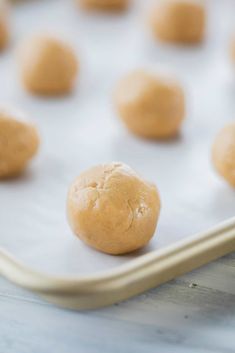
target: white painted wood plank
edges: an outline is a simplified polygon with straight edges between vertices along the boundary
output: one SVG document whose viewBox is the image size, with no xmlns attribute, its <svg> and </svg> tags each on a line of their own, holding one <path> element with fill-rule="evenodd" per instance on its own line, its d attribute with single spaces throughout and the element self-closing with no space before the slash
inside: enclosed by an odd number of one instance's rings
<svg viewBox="0 0 235 353">
<path fill-rule="evenodd" d="M 77 352 L 78 349 L 87 352 L 139 352 L 143 351 L 151 352 L 156 344 L 159 349 L 169 349 L 194 351 L 198 349 L 202 351 L 210 350 L 214 352 L 233 352 L 234 346 L 234 318 L 229 320 L 229 324 L 225 325 L 225 329 L 221 331 L 221 324 L 219 320 L 200 321 L 197 316 L 195 320 L 196 312 L 190 307 L 187 319 L 182 316 L 183 312 L 177 305 L 149 306 L 147 311 L 145 310 L 147 302 L 143 302 L 144 306 L 138 301 L 123 307 L 122 316 L 120 316 L 120 306 L 100 311 L 84 313 L 70 312 L 47 306 L 28 303 L 11 300 L 0 300 L 0 313 L 3 306 L 5 314 L 1 314 L 0 333 L 0 351 L 12 353 L 18 351 L 22 353 L 34 352 L 39 353 L 50 352 L 56 348 L 60 352 Z M 146 322 L 149 314 L 151 321 Z"/>
<path fill-rule="evenodd" d="M 235 346 L 235 295 L 199 285 L 195 287 L 188 287 L 194 277 L 193 273 L 161 286 L 136 298 L 106 309 L 83 313 L 67 311 L 56 308 L 45 303 L 38 298 L 3 281 L 0 282 L 0 352 L 11 353 L 18 351 L 22 353 L 28 353 L 33 349 L 35 353 L 48 353 L 55 349 L 62 353 L 67 351 L 71 353 L 76 352 L 78 348 L 86 352 L 143 352 L 141 351 L 152 352 L 155 346 L 163 352 L 216 352 L 234 352 Z M 201 269 L 201 277 L 204 277 L 203 271 L 207 272 L 207 266 Z M 221 265 L 224 269 L 224 260 Z"/>
<path fill-rule="evenodd" d="M 235 267 L 226 264 L 218 261 L 208 265 L 182 277 L 186 281 L 190 281 L 194 283 L 205 287 L 210 288 L 216 289 L 223 292 L 233 294 L 235 295 Z"/>
</svg>

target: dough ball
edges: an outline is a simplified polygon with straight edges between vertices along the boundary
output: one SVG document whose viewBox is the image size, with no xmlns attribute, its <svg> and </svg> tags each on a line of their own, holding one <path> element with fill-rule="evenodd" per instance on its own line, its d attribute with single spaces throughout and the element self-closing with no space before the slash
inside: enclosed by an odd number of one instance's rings
<svg viewBox="0 0 235 353">
<path fill-rule="evenodd" d="M 7 1 L 3 0 L 0 0 L 0 50 L 4 49 L 8 43 L 9 39 L 9 25 L 8 21 L 9 11 L 9 7 Z"/>
<path fill-rule="evenodd" d="M 90 10 L 94 10 L 111 11 L 120 11 L 125 10 L 128 6 L 129 0 L 77 0 L 78 3 L 82 8 Z"/>
<path fill-rule="evenodd" d="M 140 178 L 133 170 L 126 165 L 119 163 L 111 163 L 94 167 L 80 175 L 71 186 L 68 195 L 67 209 L 69 222 L 75 234 L 90 246 L 100 251 L 110 254 L 122 254 L 130 252 L 145 246 L 151 239 L 155 231 L 160 210 L 160 200 L 156 187 Z"/>
<path fill-rule="evenodd" d="M 0 178 L 4 178 L 11 177 L 15 176 L 21 173 L 24 169 L 29 160 L 35 155 L 38 149 L 39 143 L 39 136 L 37 131 L 35 127 L 30 123 L 22 119 L 23 118 L 19 115 L 3 109 L 0 109 Z"/>
<path fill-rule="evenodd" d="M 230 184 L 235 187 L 235 123 L 231 123 L 223 128 L 218 134 L 214 142 L 212 149 L 212 160 L 215 168 L 220 175 Z"/>
<path fill-rule="evenodd" d="M 231 58 L 234 64 L 235 62 L 235 37 L 233 37 L 230 45 L 230 52 Z"/>
<path fill-rule="evenodd" d="M 48 36 L 35 36 L 26 42 L 22 48 L 21 53 L 21 75 L 24 86 L 31 92 L 42 95 L 57 95 L 69 93 L 73 89 L 78 69 L 78 63 L 74 52 L 68 45 L 59 39 Z"/>
<path fill-rule="evenodd" d="M 194 0 L 160 0 L 159 4 L 154 8 L 150 16 L 150 22 L 153 33 L 155 37 L 163 41 L 169 42 L 182 43 L 197 43 L 202 41 L 204 37 L 205 31 L 205 23 L 206 19 L 205 8 L 202 2 Z"/>
<path fill-rule="evenodd" d="M 117 86 L 114 98 L 117 111 L 129 130 L 138 135 L 147 138 L 163 139 L 175 136 L 178 132 L 185 114 L 184 94 L 180 85 L 173 80 L 165 77 L 165 78 L 143 71 L 136 71 L 129 74 L 121 80 Z"/>
</svg>

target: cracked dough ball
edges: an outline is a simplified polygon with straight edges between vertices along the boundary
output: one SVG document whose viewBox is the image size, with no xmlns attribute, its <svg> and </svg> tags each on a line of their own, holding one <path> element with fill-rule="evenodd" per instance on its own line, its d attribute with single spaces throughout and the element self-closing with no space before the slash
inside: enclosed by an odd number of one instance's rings
<svg viewBox="0 0 235 353">
<path fill-rule="evenodd" d="M 161 139 L 173 137 L 177 134 L 180 128 L 185 112 L 184 94 L 180 85 L 175 81 L 171 79 L 158 76 L 141 70 L 130 73 L 119 82 L 114 97 L 116 108 L 121 118 L 129 130 L 138 135 L 147 138 Z"/>
<path fill-rule="evenodd" d="M 35 36 L 25 43 L 21 51 L 21 75 L 24 86 L 33 93 L 44 95 L 57 95 L 69 93 L 73 89 L 78 69 L 78 63 L 75 54 L 70 46 L 58 39 L 48 36 Z"/>
<path fill-rule="evenodd" d="M 77 0 L 78 4 L 83 8 L 90 10 L 115 11 L 120 11 L 125 10 L 128 6 L 129 0 Z"/>
<path fill-rule="evenodd" d="M 155 231 L 160 210 L 160 201 L 158 192 L 155 186 L 143 180 L 130 168 L 126 165 L 117 163 L 111 163 L 94 167 L 80 175 L 69 188 L 67 207 L 69 222 L 74 233 L 87 244 L 96 249 L 109 254 L 122 254 L 130 252 L 145 246 L 151 239 Z"/>
<path fill-rule="evenodd" d="M 0 112 L 0 178 L 4 178 L 16 176 L 22 172 L 31 158 L 35 155 L 38 149 L 39 143 L 39 136 L 37 131 L 35 127 L 30 123 L 22 119 L 22 117 L 17 114 L 1 109 Z"/>
<path fill-rule="evenodd" d="M 214 143 L 212 147 L 212 160 L 215 168 L 220 175 L 230 184 L 235 188 L 235 124 L 233 123 L 226 126 L 220 131 L 215 139 Z"/>
<path fill-rule="evenodd" d="M 205 8 L 203 2 L 195 0 L 161 0 L 158 4 L 152 11 L 150 18 L 150 22 L 153 33 L 155 37 L 163 41 L 169 42 L 182 43 L 195 43 L 203 41 L 205 30 L 205 19 L 206 15 L 205 12 Z"/>
<path fill-rule="evenodd" d="M 4 49 L 8 43 L 9 39 L 9 25 L 8 21 L 9 13 L 9 7 L 7 1 L 4 0 L 0 0 L 0 50 Z"/>
</svg>

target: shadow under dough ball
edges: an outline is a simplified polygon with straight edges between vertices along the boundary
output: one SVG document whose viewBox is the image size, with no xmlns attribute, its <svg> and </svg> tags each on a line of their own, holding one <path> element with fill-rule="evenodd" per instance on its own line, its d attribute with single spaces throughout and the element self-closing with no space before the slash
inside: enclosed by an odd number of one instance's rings
<svg viewBox="0 0 235 353">
<path fill-rule="evenodd" d="M 212 161 L 215 168 L 218 173 L 231 185 L 235 188 L 235 123 L 231 123 L 223 128 L 216 137 L 212 147 Z"/>
<path fill-rule="evenodd" d="M 78 70 L 78 61 L 71 47 L 59 39 L 49 36 L 34 36 L 23 44 L 20 51 L 20 62 L 21 78 L 23 83 L 27 90 L 33 93 L 41 95 L 57 95 L 66 94 L 73 90 Z"/>
<path fill-rule="evenodd" d="M 36 153 L 38 149 L 39 145 L 39 136 L 37 130 L 34 125 L 23 119 L 19 114 L 10 112 L 10 111 L 4 109 L 0 109 L 0 178 L 6 178 L 16 176 L 22 172 L 26 166 L 29 161 Z"/>
<path fill-rule="evenodd" d="M 96 166 L 83 173 L 74 181 L 69 190 L 67 204 L 67 210 L 69 222 L 74 233 L 87 244 L 96 249 L 105 253 L 117 255 L 130 252 L 145 246 L 150 240 L 154 234 L 159 216 L 160 208 L 160 200 L 158 192 L 155 186 L 141 179 L 131 168 L 124 164 L 118 163 L 112 163 L 104 165 Z"/>
<path fill-rule="evenodd" d="M 142 70 L 138 70 L 131 73 L 121 79 L 116 88 L 114 95 L 114 102 L 117 111 L 120 117 L 131 132 L 142 137 L 154 139 L 165 139 L 173 137 L 178 133 L 185 114 L 185 107 L 184 94 L 180 85 L 173 79 L 156 75 Z"/>
<path fill-rule="evenodd" d="M 126 10 L 129 4 L 129 0 L 77 0 L 78 5 L 82 8 L 89 10 L 93 10 L 97 11 L 101 10 L 102 11 L 121 11 Z"/>
<path fill-rule="evenodd" d="M 0 0 L 0 50 L 4 49 L 7 45 L 9 41 L 9 6 L 6 0 Z"/>
<path fill-rule="evenodd" d="M 159 40 L 167 42 L 190 44 L 201 42 L 204 38 L 205 33 L 206 11 L 203 2 L 192 0 L 160 0 L 158 4 L 153 8 L 150 17 L 150 25 L 154 36 Z"/>
</svg>

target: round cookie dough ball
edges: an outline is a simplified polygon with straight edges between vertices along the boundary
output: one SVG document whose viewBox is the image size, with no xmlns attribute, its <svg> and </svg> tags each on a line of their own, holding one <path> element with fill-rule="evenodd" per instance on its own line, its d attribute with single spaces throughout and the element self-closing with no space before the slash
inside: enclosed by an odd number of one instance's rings
<svg viewBox="0 0 235 353">
<path fill-rule="evenodd" d="M 9 39 L 9 25 L 8 21 L 9 13 L 9 8 L 8 4 L 6 0 L 0 0 L 0 50 L 4 49 L 8 43 Z"/>
<path fill-rule="evenodd" d="M 153 10 L 150 16 L 150 23 L 154 36 L 162 41 L 180 43 L 197 43 L 202 41 L 204 37 L 205 31 L 205 20 L 206 15 L 205 12 L 205 8 L 203 2 L 195 0 L 161 0 L 158 4 Z"/>
<path fill-rule="evenodd" d="M 0 178 L 6 178 L 15 176 L 21 173 L 24 169 L 29 161 L 36 153 L 38 149 L 39 143 L 39 136 L 37 131 L 35 127 L 30 123 L 25 120 L 18 114 L 13 113 L 7 110 L 0 109 Z"/>
<path fill-rule="evenodd" d="M 150 240 L 154 234 L 157 223 L 160 210 L 160 201 L 158 192 L 155 186 L 143 180 L 130 168 L 126 165 L 119 163 L 111 163 L 104 165 L 96 166 L 81 174 L 70 187 L 68 195 L 67 209 L 69 222 L 74 233 L 87 244 L 96 249 L 103 252 L 116 255 L 130 252 L 145 246 Z"/>
<path fill-rule="evenodd" d="M 212 147 L 212 158 L 213 164 L 218 173 L 231 185 L 235 188 L 235 123 L 231 123 L 223 128 L 218 134 L 215 139 L 214 143 Z"/>
<path fill-rule="evenodd" d="M 83 8 L 86 9 L 91 10 L 112 11 L 121 11 L 125 10 L 128 6 L 129 2 L 129 0 L 77 0 L 78 4 Z"/>
<path fill-rule="evenodd" d="M 78 70 L 78 64 L 76 56 L 71 47 L 62 41 L 56 38 L 48 36 L 34 36 L 23 45 L 21 52 L 21 60 L 20 64 L 22 81 L 28 91 L 41 95 L 57 95 L 69 93 L 73 89 Z"/>
<path fill-rule="evenodd" d="M 185 109 L 184 94 L 180 85 L 175 81 L 166 77 L 162 77 L 139 70 L 129 74 L 121 80 L 117 86 L 114 97 L 116 108 L 121 118 L 129 130 L 138 135 L 146 138 L 159 139 L 169 138 L 175 136 L 178 132 L 185 114 Z"/>
<path fill-rule="evenodd" d="M 233 63 L 235 63 L 235 37 L 233 37 L 231 41 L 230 48 L 230 55 Z"/>
</svg>

